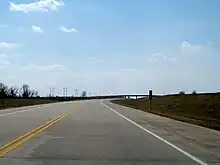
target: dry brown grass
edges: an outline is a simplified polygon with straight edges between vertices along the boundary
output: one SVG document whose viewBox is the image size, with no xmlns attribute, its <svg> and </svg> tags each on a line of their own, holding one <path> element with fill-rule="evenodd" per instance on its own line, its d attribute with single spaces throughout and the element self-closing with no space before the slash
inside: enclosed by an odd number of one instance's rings
<svg viewBox="0 0 220 165">
<path fill-rule="evenodd" d="M 26 106 L 41 104 L 51 103 L 58 102 L 53 100 L 39 99 L 5 99 L 4 102 L 5 108 L 12 108 Z M 2 102 L 2 100 L 0 100 L 0 110 L 3 109 Z"/>
<path fill-rule="evenodd" d="M 207 93 L 205 94 L 197 94 L 175 95 L 159 96 L 155 96 L 152 101 L 152 108 L 151 113 L 152 113 L 182 121 L 198 125 L 208 127 L 214 129 L 220 130 L 220 93 Z M 137 100 L 115 100 L 112 102 L 119 104 L 138 109 L 145 111 L 149 111 L 149 100 L 147 99 L 139 99 Z"/>
</svg>

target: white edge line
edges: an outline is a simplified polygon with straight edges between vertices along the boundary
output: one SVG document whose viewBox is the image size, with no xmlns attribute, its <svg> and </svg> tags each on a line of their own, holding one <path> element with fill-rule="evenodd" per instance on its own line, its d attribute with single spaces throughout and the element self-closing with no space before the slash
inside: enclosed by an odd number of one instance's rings
<svg viewBox="0 0 220 165">
<path fill-rule="evenodd" d="M 32 107 L 19 107 L 19 109 L 22 108 L 26 108 L 23 110 L 18 110 L 13 112 L 2 114 L 0 114 L 0 118 L 2 116 L 6 116 L 18 113 L 20 113 L 28 111 L 32 111 L 37 109 L 44 108 L 49 106 L 51 105 L 43 105 L 43 106 L 39 104 L 39 106 L 34 107 L 30 108 Z M 7 111 L 11 111 L 16 109 L 18 108 L 11 108 L 13 109 L 4 110 L 0 110 L 0 112 Z"/>
<path fill-rule="evenodd" d="M 124 116 L 115 110 L 111 108 L 105 104 L 104 104 L 102 100 L 101 104 L 105 107 L 109 109 L 117 114 L 126 120 L 138 127 L 145 131 L 156 138 L 162 141 L 173 148 L 185 155 L 201 165 L 208 165 L 208 164 L 199 159 L 187 152 L 173 144 L 159 136 L 143 127 L 130 119 Z"/>
<path fill-rule="evenodd" d="M 18 110 L 23 108 L 23 109 L 26 108 L 24 109 L 29 109 L 31 107 L 25 106 L 23 107 L 18 107 L 14 108 L 4 109 L 2 110 L 1 108 L 0 112 L 14 111 L 16 110 L 20 111 Z"/>
<path fill-rule="evenodd" d="M 31 111 L 36 109 L 38 108 L 32 108 L 34 109 L 29 109 L 23 110 L 12 112 L 11 113 L 1 114 L 0 117 L 2 116 L 6 116 L 18 113 L 26 112 L 27 111 Z"/>
<path fill-rule="evenodd" d="M 22 108 L 27 108 L 24 110 L 18 110 L 13 112 L 2 114 L 0 114 L 0 118 L 2 116 L 6 116 L 18 113 L 20 113 L 28 111 L 34 111 L 32 110 L 48 107 L 52 105 L 50 104 L 65 104 L 68 102 L 56 102 L 58 103 L 54 103 L 44 104 L 34 105 L 34 107 L 29 106 L 25 107 L 26 106 L 22 107 L 14 108 L 4 110 L 0 110 L 0 112 L 9 111 L 10 111 Z"/>
<path fill-rule="evenodd" d="M 15 111 L 13 112 L 18 111 L 22 111 L 22 109 L 29 110 L 29 109 L 38 108 L 45 106 L 47 105 L 45 104 L 46 105 L 40 104 L 36 105 L 24 106 L 11 108 L 5 109 L 2 110 L 1 108 L 0 112 L 6 112 Z"/>
</svg>

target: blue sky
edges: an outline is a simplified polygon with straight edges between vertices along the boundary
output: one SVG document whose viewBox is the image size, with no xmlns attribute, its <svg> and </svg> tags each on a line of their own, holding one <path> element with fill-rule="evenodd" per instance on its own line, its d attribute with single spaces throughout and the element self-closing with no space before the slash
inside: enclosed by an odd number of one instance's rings
<svg viewBox="0 0 220 165">
<path fill-rule="evenodd" d="M 49 88 L 54 87 L 57 95 L 62 94 L 62 87 L 67 87 L 70 95 L 74 93 L 74 89 L 86 90 L 92 94 L 129 93 L 146 93 L 151 88 L 158 94 L 176 93 L 182 90 L 189 92 L 196 90 L 200 92 L 212 92 L 220 90 L 220 77 L 218 73 L 220 59 L 219 55 L 220 47 L 220 21 L 218 17 L 220 4 L 219 0 L 140 0 L 62 0 L 14 0 L 10 1 L 0 0 L 0 81 L 14 86 L 19 86 L 24 83 L 28 83 L 33 88 L 38 89 L 43 96 L 49 93 Z"/>
</svg>

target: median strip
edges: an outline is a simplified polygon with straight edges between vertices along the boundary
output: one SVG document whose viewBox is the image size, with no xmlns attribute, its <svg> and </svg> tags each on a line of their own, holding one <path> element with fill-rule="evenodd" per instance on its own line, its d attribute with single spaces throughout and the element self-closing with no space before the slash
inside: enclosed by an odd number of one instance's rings
<svg viewBox="0 0 220 165">
<path fill-rule="evenodd" d="M 71 112 L 70 112 L 63 114 L 44 124 L 21 136 L 15 139 L 0 147 L 0 157 L 3 157 L 8 153 L 13 150 L 17 148 L 24 143 L 41 132 L 48 128 L 60 120 L 67 116 L 71 114 Z"/>
</svg>

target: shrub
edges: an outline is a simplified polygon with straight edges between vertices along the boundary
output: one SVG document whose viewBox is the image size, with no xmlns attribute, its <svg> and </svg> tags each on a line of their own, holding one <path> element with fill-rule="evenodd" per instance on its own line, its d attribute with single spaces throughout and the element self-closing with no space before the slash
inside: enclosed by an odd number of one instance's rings
<svg viewBox="0 0 220 165">
<path fill-rule="evenodd" d="M 180 91 L 179 93 L 180 95 L 184 95 L 186 93 L 184 91 Z"/>
<path fill-rule="evenodd" d="M 196 95 L 197 93 L 195 89 L 192 93 L 192 94 Z"/>
</svg>

